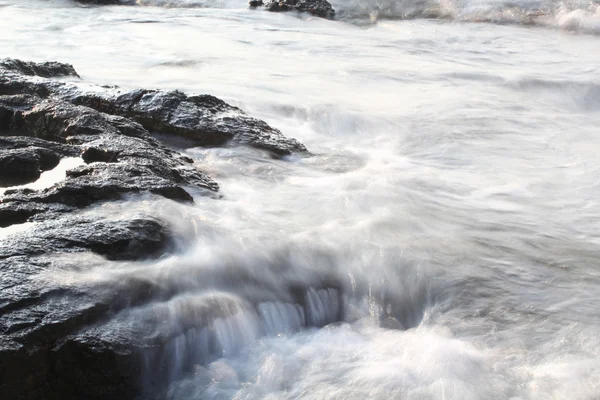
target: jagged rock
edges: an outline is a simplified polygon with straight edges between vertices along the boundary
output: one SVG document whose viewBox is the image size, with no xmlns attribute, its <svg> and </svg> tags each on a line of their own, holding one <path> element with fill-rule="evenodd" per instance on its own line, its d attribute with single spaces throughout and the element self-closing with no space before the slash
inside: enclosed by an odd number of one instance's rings
<svg viewBox="0 0 600 400">
<path fill-rule="evenodd" d="M 37 137 L 48 137 L 44 133 L 45 126 L 55 123 L 51 114 L 47 120 L 32 121 L 37 114 L 48 114 L 47 108 L 57 108 L 58 117 L 64 119 L 66 113 L 81 113 L 91 119 L 92 112 L 66 108 L 65 103 L 85 106 L 104 114 L 103 118 L 113 125 L 121 123 L 124 129 L 132 128 L 131 135 L 139 131 L 139 126 L 151 132 L 183 137 L 190 140 L 194 145 L 211 147 L 227 145 L 243 145 L 265 150 L 277 157 L 289 155 L 295 153 L 308 154 L 307 149 L 295 139 L 287 138 L 278 130 L 270 126 L 266 122 L 250 117 L 237 107 L 232 106 L 213 96 L 207 95 L 188 96 L 181 92 L 142 89 L 130 91 L 117 88 L 104 88 L 100 90 L 90 90 L 81 88 L 72 82 L 60 82 L 49 80 L 33 79 L 18 72 L 16 68 L 3 70 L 0 64 L 0 132 L 8 130 L 20 130 L 24 124 L 35 131 Z M 98 129 L 106 129 L 106 123 L 98 120 Z M 54 105 L 58 100 L 62 100 L 62 105 Z M 135 122 L 139 123 L 138 127 L 131 127 Z"/>
<path fill-rule="evenodd" d="M 305 154 L 306 148 L 294 139 L 285 138 L 279 131 L 271 127 L 263 121 L 248 116 L 240 109 L 232 106 L 213 96 L 208 95 L 188 96 L 178 91 L 138 90 L 128 92 L 117 89 L 96 93 L 74 93 L 63 98 L 73 103 L 87 106 L 100 111 L 129 118 L 139 123 L 150 132 L 157 132 L 182 137 L 191 140 L 195 145 L 209 147 L 223 146 L 229 143 L 246 145 L 268 151 L 277 156 L 289 155 L 295 152 Z"/>
<path fill-rule="evenodd" d="M 176 241 L 168 225 L 149 216 L 108 218 L 90 205 L 121 199 L 128 193 L 148 192 L 179 201 L 193 201 L 188 187 L 203 189 L 206 194 L 218 192 L 218 184 L 199 170 L 191 159 L 169 148 L 153 137 L 154 133 L 183 137 L 201 146 L 245 145 L 264 150 L 275 157 L 307 151 L 299 142 L 284 137 L 279 131 L 212 96 L 189 96 L 177 91 L 137 90 L 130 91 L 113 88 L 83 89 L 77 82 L 78 76 L 71 65 L 57 63 L 34 63 L 0 59 L 0 178 L 5 186 L 29 182 L 67 157 L 82 157 L 81 165 L 67 171 L 64 179 L 43 190 L 8 188 L 0 198 L 0 228 L 13 229 L 13 225 L 31 222 L 21 231 L 0 239 L 0 399 L 134 399 L 146 388 L 154 389 L 142 377 L 164 383 L 167 376 L 185 372 L 198 358 L 192 353 L 180 367 L 171 361 L 173 347 L 180 336 L 193 337 L 217 318 L 230 316 L 239 306 L 226 297 L 223 307 L 198 308 L 180 327 L 165 328 L 163 318 L 172 306 L 190 309 L 175 296 L 183 286 L 206 281 L 206 277 L 189 275 L 183 282 L 169 276 L 164 279 L 145 279 L 146 272 L 125 278 L 119 275 L 108 277 L 94 274 L 94 263 L 118 262 L 119 267 L 128 261 L 155 258 L 170 252 Z M 147 374 L 143 366 L 159 364 L 166 359 L 166 367 Z M 206 351 L 218 354 L 219 346 L 213 343 Z M 166 305 L 155 308 L 156 301 L 167 301 Z M 76 275 L 83 281 L 73 284 Z"/>
<path fill-rule="evenodd" d="M 119 199 L 123 194 L 147 191 L 178 201 L 193 201 L 192 197 L 182 186 L 191 185 L 211 191 L 218 191 L 218 184 L 192 166 L 189 159 L 167 148 L 156 140 L 140 125 L 126 118 L 102 113 L 87 107 L 77 106 L 64 101 L 46 99 L 33 106 L 30 110 L 19 112 L 21 121 L 19 131 L 36 137 L 0 137 L 0 144 L 12 149 L 2 153 L 7 160 L 14 160 L 14 154 L 29 154 L 31 169 L 36 170 L 27 176 L 29 181 L 36 179 L 34 172 L 50 165 L 33 162 L 41 158 L 36 154 L 82 155 L 89 164 L 69 171 L 65 179 L 49 188 L 39 191 L 19 191 L 7 190 L 2 200 L 3 208 L 0 213 L 10 217 L 2 225 L 7 225 L 7 221 L 22 222 L 25 215 L 31 217 L 43 209 L 36 207 L 24 211 L 21 203 L 30 202 L 46 204 L 55 203 L 73 207 L 85 207 L 95 202 Z M 8 163 L 5 176 L 12 172 Z M 10 205 L 14 203 L 17 209 L 10 211 Z M 0 177 L 3 170 L 0 155 Z"/>
<path fill-rule="evenodd" d="M 88 250 L 104 256 L 108 259 L 135 259 L 152 258 L 163 253 L 169 243 L 170 235 L 165 226 L 152 218 L 141 218 L 124 221 L 96 221 L 86 218 L 63 217 L 59 219 L 46 222 L 35 227 L 25 235 L 21 234 L 16 234 L 0 242 L 0 260 L 18 256 L 30 256 L 48 254 L 55 252 L 67 252 Z"/>
<path fill-rule="evenodd" d="M 26 136 L 0 136 L 0 151 L 19 149 L 21 150 L 29 148 L 44 148 L 60 156 L 61 158 L 66 157 L 75 157 L 79 155 L 81 151 L 77 146 L 73 146 L 61 143 L 52 142 L 34 137 Z"/>
<path fill-rule="evenodd" d="M 52 169 L 57 166 L 60 161 L 59 155 L 45 148 L 33 147 L 22 149 L 7 150 L 0 152 L 0 187 L 19 185 L 35 181 L 40 177 L 42 171 L 46 171 Z"/>
<path fill-rule="evenodd" d="M 299 12 L 305 12 L 322 18 L 331 19 L 335 18 L 335 11 L 331 5 L 325 0 L 282 0 L 280 1 L 271 1 L 265 4 L 265 8 L 269 11 L 277 12 L 295 10 Z"/>
<path fill-rule="evenodd" d="M 112 151 L 104 149 L 97 147 L 88 147 L 82 154 L 82 158 L 87 164 L 94 162 L 118 162 L 118 157 L 119 151 Z"/>
<path fill-rule="evenodd" d="M 16 224 L 21 224 L 31 220 L 31 221 L 35 221 L 37 216 L 42 217 L 42 219 L 52 219 L 62 214 L 75 210 L 75 207 L 73 207 L 58 203 L 37 203 L 25 197 L 25 201 L 0 202 L 0 228 L 7 227 Z"/>
<path fill-rule="evenodd" d="M 141 138 L 148 142 L 158 145 L 141 125 L 123 117 L 102 113 L 88 107 L 76 106 L 60 100 L 43 100 L 30 110 L 21 113 L 22 123 L 20 127 L 36 137 L 52 141 L 63 142 L 69 142 L 75 144 L 81 144 L 93 139 L 99 135 L 120 135 Z"/>
<path fill-rule="evenodd" d="M 58 62 L 44 62 L 40 63 L 23 61 L 15 59 L 0 59 L 0 69 L 17 72 L 24 75 L 37 76 L 47 78 L 65 76 L 70 76 L 79 77 L 79 76 L 72 65 Z"/>
</svg>

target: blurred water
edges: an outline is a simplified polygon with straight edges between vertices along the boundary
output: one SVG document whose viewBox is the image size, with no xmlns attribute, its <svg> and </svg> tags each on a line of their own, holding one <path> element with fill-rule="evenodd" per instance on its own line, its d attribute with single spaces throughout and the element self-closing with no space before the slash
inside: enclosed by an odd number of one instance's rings
<svg viewBox="0 0 600 400">
<path fill-rule="evenodd" d="M 412 2 L 364 0 L 334 3 L 340 19 L 328 21 L 305 16 L 247 10 L 243 1 L 139 0 L 144 7 L 80 7 L 69 1 L 0 0 L 1 55 L 32 60 L 55 60 L 72 63 L 85 81 L 131 87 L 158 87 L 213 94 L 239 106 L 306 144 L 315 157 L 274 160 L 250 149 L 189 149 L 199 167 L 220 182 L 223 199 L 197 197 L 193 207 L 161 199 L 140 197 L 88 210 L 117 218 L 146 211 L 170 221 L 181 238 L 181 252 L 149 264 L 119 264 L 91 258 L 89 271 L 48 277 L 75 284 L 138 275 L 180 288 L 179 296 L 157 307 L 169 316 L 170 327 L 184 325 L 212 304 L 220 304 L 211 335 L 193 330 L 171 343 L 172 382 L 168 396 L 173 399 L 443 399 L 597 399 L 600 395 L 600 250 L 599 161 L 600 135 L 600 47 L 597 2 Z M 193 373 L 181 376 L 176 369 L 191 347 L 197 351 L 212 339 L 221 356 L 193 366 Z M 149 311 L 143 307 L 126 311 L 123 322 Z M 295 297 L 293 287 L 311 288 Z"/>
</svg>

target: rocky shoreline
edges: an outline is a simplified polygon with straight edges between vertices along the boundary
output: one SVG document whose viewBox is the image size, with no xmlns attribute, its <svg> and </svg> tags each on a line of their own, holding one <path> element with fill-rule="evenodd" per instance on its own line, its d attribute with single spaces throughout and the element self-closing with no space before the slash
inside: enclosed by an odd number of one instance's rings
<svg viewBox="0 0 600 400">
<path fill-rule="evenodd" d="M 335 11 L 329 2 L 325 0 L 276 0 L 263 2 L 263 0 L 250 0 L 249 3 L 250 8 L 254 8 L 261 7 L 268 11 L 275 12 L 296 11 L 302 13 L 307 13 L 319 17 L 327 19 L 335 19 Z M 74 0 L 79 3 L 89 5 L 137 5 L 136 0 Z"/>
<path fill-rule="evenodd" d="M 122 323 L 112 326 L 115 316 L 132 305 L 143 305 L 151 299 L 168 299 L 174 294 L 144 279 L 128 278 L 116 284 L 92 283 L 82 288 L 55 281 L 39 281 L 41 275 L 82 266 L 65 256 L 75 253 L 90 253 L 108 260 L 142 260 L 158 257 L 173 250 L 173 234 L 168 224 L 150 215 L 138 215 L 129 219 L 98 218 L 81 212 L 91 205 L 119 200 L 130 194 L 147 193 L 182 202 L 194 202 L 190 190 L 218 197 L 219 184 L 196 167 L 194 161 L 156 139 L 155 134 L 184 138 L 193 146 L 249 146 L 263 151 L 266 157 L 283 157 L 294 153 L 308 155 L 307 149 L 297 141 L 286 137 L 263 121 L 248 116 L 240 110 L 210 95 L 190 96 L 178 91 L 126 90 L 114 87 L 84 86 L 72 65 L 54 62 L 40 63 L 3 59 L 0 63 L 0 188 L 6 188 L 0 198 L 0 227 L 7 230 L 28 222 L 33 225 L 24 232 L 11 234 L 0 240 L 0 374 L 0 398 L 12 399 L 132 399 L 151 386 L 142 372 L 144 363 L 153 360 L 159 364 L 170 338 L 182 333 L 173 330 L 151 340 L 140 336 L 143 327 L 137 326 L 124 331 Z M 64 179 L 44 189 L 9 188 L 37 181 L 43 171 L 51 170 L 67 158 L 81 158 L 80 165 L 68 170 Z M 186 327 L 187 331 L 218 317 L 208 312 Z"/>
</svg>

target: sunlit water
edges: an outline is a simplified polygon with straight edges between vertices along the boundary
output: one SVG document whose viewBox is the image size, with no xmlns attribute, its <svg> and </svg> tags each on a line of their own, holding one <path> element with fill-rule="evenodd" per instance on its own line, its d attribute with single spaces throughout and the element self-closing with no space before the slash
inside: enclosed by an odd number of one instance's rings
<svg viewBox="0 0 600 400">
<path fill-rule="evenodd" d="M 224 313 L 213 323 L 222 356 L 195 364 L 191 373 L 170 383 L 170 399 L 598 399 L 600 395 L 600 39 L 599 3 L 489 2 L 413 2 L 335 1 L 338 21 L 245 9 L 245 1 L 139 0 L 143 7 L 82 7 L 68 1 L 0 0 L 1 55 L 32 60 L 55 60 L 72 63 L 86 82 L 177 89 L 190 93 L 210 93 L 233 103 L 303 142 L 315 156 L 279 161 L 249 149 L 190 149 L 185 152 L 221 184 L 222 200 L 197 196 L 193 207 L 145 196 L 86 210 L 119 219 L 142 211 L 170 221 L 181 240 L 180 251 L 156 262 L 141 264 L 111 263 L 89 256 L 90 270 L 42 277 L 74 284 L 138 275 L 179 286 L 181 292 L 168 302 L 125 311 L 124 320 L 149 312 L 166 313 L 176 327 L 215 305 Z M 187 353 L 200 351 L 206 332 L 194 331 L 173 341 L 171 363 L 179 366 Z M 309 287 L 305 308 L 298 307 L 287 288 L 299 284 Z M 342 316 L 343 322 L 316 329 L 305 325 L 323 325 Z"/>
</svg>

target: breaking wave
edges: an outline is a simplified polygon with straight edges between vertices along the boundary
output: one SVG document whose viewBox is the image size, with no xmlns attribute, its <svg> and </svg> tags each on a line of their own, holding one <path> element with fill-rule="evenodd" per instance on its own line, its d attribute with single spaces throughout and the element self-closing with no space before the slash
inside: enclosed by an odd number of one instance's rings
<svg viewBox="0 0 600 400">
<path fill-rule="evenodd" d="M 596 0 L 572 1 L 541 1 L 521 0 L 517 2 L 486 0 L 359 0 L 349 1 L 333 0 L 331 2 L 337 12 L 337 19 L 361 25 L 374 24 L 381 20 L 416 19 L 435 19 L 474 23 L 507 24 L 529 26 L 537 26 L 596 35 L 600 34 L 600 3 Z M 245 0 L 220 0 L 212 2 L 204 0 L 136 0 L 137 5 L 174 8 L 245 8 Z"/>
<path fill-rule="evenodd" d="M 491 1 L 438 0 L 362 0 L 351 2 L 334 2 L 338 15 L 341 19 L 359 22 L 366 21 L 373 23 L 383 19 L 415 19 L 420 18 L 453 20 L 463 22 L 505 24 L 512 24 L 528 26 L 538 26 L 562 29 L 568 31 L 595 34 L 600 34 L 600 3 L 596 1 L 572 1 L 568 2 L 558 1 L 543 2 L 539 1 L 503 2 Z"/>
</svg>

